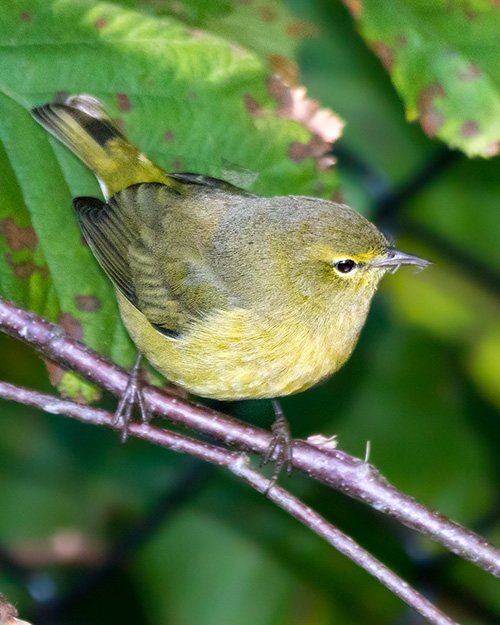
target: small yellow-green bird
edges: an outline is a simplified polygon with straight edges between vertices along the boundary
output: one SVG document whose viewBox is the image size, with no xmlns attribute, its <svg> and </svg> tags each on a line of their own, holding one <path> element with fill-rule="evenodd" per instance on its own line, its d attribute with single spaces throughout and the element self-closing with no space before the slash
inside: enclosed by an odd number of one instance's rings
<svg viewBox="0 0 500 625">
<path fill-rule="evenodd" d="M 74 204 L 84 235 L 97 259 L 115 286 L 122 319 L 137 347 L 163 376 L 196 395 L 223 400 L 274 398 L 303 391 L 341 368 L 353 351 L 378 284 L 385 272 L 406 264 L 424 268 L 429 261 L 392 249 L 384 235 L 368 220 L 348 206 L 321 199 L 297 196 L 263 198 L 215 178 L 189 173 L 168 173 L 145 157 L 118 129 L 97 99 L 85 94 L 32 109 L 35 119 L 77 155 L 97 176 L 107 202 L 92 197 L 76 197 Z M 283 415 L 276 404 L 275 444 L 289 461 L 289 435 Z"/>
</svg>

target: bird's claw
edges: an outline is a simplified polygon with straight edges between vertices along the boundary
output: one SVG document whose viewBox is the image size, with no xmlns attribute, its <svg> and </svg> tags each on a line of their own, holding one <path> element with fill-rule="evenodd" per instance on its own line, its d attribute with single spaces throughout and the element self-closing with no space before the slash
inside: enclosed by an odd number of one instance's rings
<svg viewBox="0 0 500 625">
<path fill-rule="evenodd" d="M 128 434 L 129 426 L 131 422 L 133 407 L 137 404 L 139 408 L 141 416 L 141 423 L 148 423 L 150 420 L 150 416 L 146 408 L 142 391 L 142 384 L 140 378 L 140 367 L 141 355 L 139 355 L 131 372 L 129 378 L 125 391 L 119 403 L 113 419 L 113 425 L 120 428 L 121 434 L 122 442 L 126 441 Z"/>
<path fill-rule="evenodd" d="M 293 445 L 293 441 L 288 423 L 277 400 L 273 399 L 272 402 L 276 418 L 271 428 L 273 436 L 270 444 L 261 462 L 264 465 L 271 461 L 275 461 L 275 470 L 264 494 L 267 494 L 276 483 L 282 468 L 285 467 L 288 474 L 290 477 L 293 466 L 293 456 L 292 451 Z"/>
</svg>

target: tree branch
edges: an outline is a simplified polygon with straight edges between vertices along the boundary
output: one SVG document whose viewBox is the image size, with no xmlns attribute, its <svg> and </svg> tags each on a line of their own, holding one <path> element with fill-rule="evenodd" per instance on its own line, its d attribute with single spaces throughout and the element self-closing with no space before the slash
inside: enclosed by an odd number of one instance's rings
<svg viewBox="0 0 500 625">
<path fill-rule="evenodd" d="M 382 563 L 370 554 L 352 539 L 327 521 L 320 515 L 284 489 L 275 485 L 267 494 L 268 498 L 376 578 L 391 591 L 435 625 L 458 625 L 451 619 Z M 266 493 L 270 481 L 251 467 L 247 455 L 240 452 L 234 452 L 179 434 L 145 424 L 131 423 L 129 429 L 130 435 L 180 453 L 185 453 L 210 463 L 225 467 L 242 480 L 260 493 Z M 121 429 L 113 421 L 113 415 L 103 410 L 81 405 L 49 395 L 37 392 L 7 383 L 0 382 L 0 397 L 35 407 L 51 413 L 64 415 L 86 423 L 108 427 L 118 431 Z"/>
<path fill-rule="evenodd" d="M 338 450 L 327 449 L 296 439 L 293 449 L 293 467 L 320 481 L 393 517 L 408 527 L 416 530 L 494 575 L 500 578 L 500 550 L 473 532 L 422 505 L 390 484 L 374 466 Z M 0 298 L 0 329 L 25 342 L 62 367 L 74 371 L 118 396 L 124 393 L 128 379 L 126 371 L 83 344 L 66 336 L 61 327 Z M 174 423 L 197 431 L 232 446 L 261 455 L 265 453 L 271 439 L 270 433 L 197 404 L 182 400 L 155 387 L 145 386 L 144 397 L 150 413 L 170 419 Z M 209 446 L 215 464 L 221 452 L 220 448 Z M 135 429 L 136 435 L 140 436 L 141 430 Z"/>
</svg>

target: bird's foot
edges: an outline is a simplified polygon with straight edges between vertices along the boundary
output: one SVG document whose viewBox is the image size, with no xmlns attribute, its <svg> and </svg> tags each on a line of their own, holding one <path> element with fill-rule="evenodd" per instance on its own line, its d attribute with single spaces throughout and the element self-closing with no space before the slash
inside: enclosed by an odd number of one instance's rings
<svg viewBox="0 0 500 625">
<path fill-rule="evenodd" d="M 292 450 L 293 442 L 289 425 L 284 415 L 280 405 L 276 399 L 272 399 L 272 404 L 275 414 L 275 421 L 271 428 L 273 437 L 264 457 L 261 464 L 266 464 L 270 461 L 275 461 L 275 471 L 264 494 L 267 494 L 276 483 L 282 468 L 285 467 L 290 477 L 293 466 Z"/>
<path fill-rule="evenodd" d="M 129 379 L 124 393 L 119 403 L 113 419 L 113 425 L 120 426 L 122 442 L 126 441 L 131 420 L 133 407 L 137 404 L 139 408 L 141 416 L 141 421 L 148 424 L 150 417 L 145 406 L 142 390 L 142 383 L 140 379 L 141 367 L 140 369 L 141 355 L 139 354 L 135 364 L 129 376 Z"/>
</svg>

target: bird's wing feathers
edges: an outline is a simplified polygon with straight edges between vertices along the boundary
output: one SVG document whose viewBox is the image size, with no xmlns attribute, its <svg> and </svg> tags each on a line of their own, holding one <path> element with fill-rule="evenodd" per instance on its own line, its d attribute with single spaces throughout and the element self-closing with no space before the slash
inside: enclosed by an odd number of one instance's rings
<svg viewBox="0 0 500 625">
<path fill-rule="evenodd" d="M 95 198 L 80 197 L 75 199 L 74 203 L 84 234 L 100 264 L 123 295 L 161 332 L 169 336 L 179 336 L 188 323 L 216 309 L 226 308 L 229 304 L 229 296 L 204 259 L 203 246 L 196 235 L 195 215 L 182 215 L 183 199 L 180 193 L 171 187 L 160 183 L 143 183 L 133 185 L 113 195 L 107 204 Z M 185 229 L 189 229 L 189 237 L 185 238 L 168 225 L 179 224 L 179 218 Z"/>
<path fill-rule="evenodd" d="M 113 282 L 128 300 L 135 305 L 137 301 L 136 293 L 128 257 L 128 247 L 134 236 L 127 222 L 118 218 L 112 208 L 101 200 L 93 197 L 78 197 L 74 199 L 73 204 L 78 216 L 83 233 L 94 254 L 105 271 Z"/>
<path fill-rule="evenodd" d="M 167 178 L 169 178 L 186 185 L 196 185 L 219 190 L 239 196 L 254 196 L 254 194 L 230 183 L 224 180 L 212 177 L 189 172 L 182 172 L 178 173 L 169 173 Z"/>
</svg>

